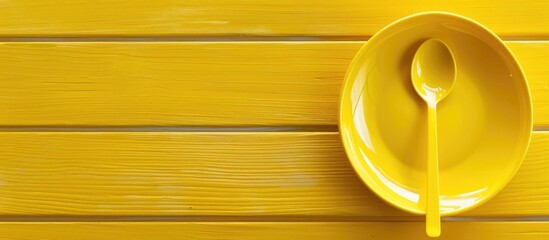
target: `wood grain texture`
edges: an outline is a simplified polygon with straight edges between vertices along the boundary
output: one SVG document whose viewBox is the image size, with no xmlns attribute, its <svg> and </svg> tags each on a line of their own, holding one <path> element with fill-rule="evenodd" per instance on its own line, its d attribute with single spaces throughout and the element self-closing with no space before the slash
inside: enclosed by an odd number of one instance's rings
<svg viewBox="0 0 549 240">
<path fill-rule="evenodd" d="M 337 125 L 338 98 L 341 84 L 350 61 L 364 42 L 154 42 L 144 43 L 134 42 L 104 43 L 81 42 L 48 42 L 44 43 L 0 43 L 0 50 L 0 126 L 174 126 L 285 125 Z M 534 108 L 535 126 L 540 127 L 549 126 L 549 41 L 533 41 L 529 42 L 507 42 L 523 66 L 531 86 Z"/>
<path fill-rule="evenodd" d="M 5 43 L 0 45 L 0 57 L 2 61 L 0 71 L 0 124 L 5 125 L 209 125 L 295 125 L 335 123 L 338 93 L 342 79 L 350 60 L 361 44 L 315 43 L 155 43 Z"/>
<path fill-rule="evenodd" d="M 267 218 L 274 217 L 294 217 L 298 219 L 314 219 L 329 217 L 340 219 L 353 219 L 363 217 L 398 217 L 411 216 L 386 204 L 372 193 L 357 177 L 345 156 L 337 133 L 135 133 L 5 132 L 0 134 L 0 215 L 11 217 L 32 216 L 191 216 L 214 219 L 225 216 L 246 216 Z M 460 216 L 506 217 L 549 216 L 549 133 L 534 133 L 531 148 L 518 174 L 504 190 L 484 205 Z"/>
<path fill-rule="evenodd" d="M 2 1 L 0 5 L 0 36 L 243 36 L 370 36 L 387 24 L 412 13 L 434 10 L 454 12 L 475 19 L 502 36 L 517 37 L 549 37 L 549 2 L 542 0 L 528 1 L 527 5 L 521 0 L 506 0 L 495 2 L 487 0 L 438 1 L 432 0 L 418 2 L 408 0 L 404 1 L 396 0 L 374 1 L 344 0 L 339 1 L 321 0 L 294 1 L 290 0 L 271 1 L 267 0 L 254 1 L 246 0 L 193 0 L 189 1 L 163 0 L 154 1 L 136 0 L 129 4 L 125 0 L 105 1 L 85 0 L 81 1 L 59 0 L 40 2 L 30 0 Z"/>
<path fill-rule="evenodd" d="M 135 240 L 156 239 L 173 240 L 177 239 L 200 240 L 238 239 L 275 240 L 281 239 L 292 240 L 331 240 L 335 239 L 346 240 L 355 240 L 375 239 L 382 240 L 405 239 L 413 240 L 418 239 L 427 239 L 424 232 L 424 224 L 417 222 L 347 222 L 343 223 L 325 222 L 306 223 L 302 222 L 232 222 L 228 223 L 192 222 L 181 223 L 171 222 L 164 223 L 146 222 L 129 223 L 125 222 L 95 222 L 85 223 L 55 222 L 49 223 L 31 222 L 29 223 L 0 223 L 0 239 L 11 240 L 15 239 L 20 240 L 67 240 L 71 239 L 92 240 L 100 239 L 109 240 Z M 545 222 L 443 222 L 442 227 L 443 231 L 441 237 L 436 239 L 449 240 L 459 240 L 463 239 L 474 240 L 545 240 L 549 238 L 549 223 Z"/>
<path fill-rule="evenodd" d="M 539 41 L 525 41 L 521 42 L 511 42 L 507 44 L 512 50 L 522 67 L 528 80 L 531 94 L 535 108 L 534 113 L 534 117 L 535 125 L 540 129 L 549 130 L 549 104 L 544 104 L 549 102 L 549 42 Z"/>
</svg>

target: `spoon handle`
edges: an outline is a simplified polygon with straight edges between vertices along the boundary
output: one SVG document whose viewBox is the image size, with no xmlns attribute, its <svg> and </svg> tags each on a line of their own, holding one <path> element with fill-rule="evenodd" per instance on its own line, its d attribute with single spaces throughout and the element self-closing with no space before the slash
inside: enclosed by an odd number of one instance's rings
<svg viewBox="0 0 549 240">
<path fill-rule="evenodd" d="M 426 232 L 429 237 L 436 237 L 440 236 L 441 229 L 440 224 L 439 189 L 439 180 L 438 157 L 437 128 L 437 115 L 436 104 L 429 104 L 428 111 L 428 144 L 427 183 L 427 196 L 426 219 Z"/>
</svg>

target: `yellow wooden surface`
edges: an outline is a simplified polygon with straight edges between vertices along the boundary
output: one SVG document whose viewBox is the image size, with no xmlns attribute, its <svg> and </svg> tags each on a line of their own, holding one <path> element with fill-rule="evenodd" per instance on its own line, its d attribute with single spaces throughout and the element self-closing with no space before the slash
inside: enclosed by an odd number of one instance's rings
<svg viewBox="0 0 549 240">
<path fill-rule="evenodd" d="M 503 0 L 499 1 L 481 0 L 442 1 L 432 0 L 425 1 L 399 0 L 368 1 L 354 0 L 307 0 L 303 1 L 285 0 L 274 1 L 268 0 L 234 0 L 230 1 L 216 0 L 193 0 L 189 1 L 163 0 L 150 1 L 144 0 L 131 1 L 119 0 L 83 0 L 79 1 L 69 0 L 37 1 L 27 0 L 1 1 L 0 6 L 0 36 L 234 36 L 370 36 L 387 24 L 397 19 L 416 12 L 432 10 L 450 11 L 473 18 L 503 36 L 537 38 L 549 36 L 549 2 L 542 0 L 531 0 L 526 2 L 519 0 Z"/>
<path fill-rule="evenodd" d="M 0 126 L 146 126 L 265 125 L 337 125 L 338 97 L 342 80 L 352 57 L 364 42 L 149 42 L 79 42 L 75 43 L 59 42 L 41 43 L 0 43 L 0 110 Z M 549 127 L 549 41 L 528 42 L 507 42 L 523 66 L 530 84 L 534 105 L 535 127 Z"/>
<path fill-rule="evenodd" d="M 355 217 L 384 217 L 411 216 L 386 204 L 367 189 L 355 174 L 343 151 L 338 134 L 333 132 L 321 133 L 179 133 L 159 132 L 155 133 L 131 132 L 102 133 L 48 132 L 6 132 L 0 134 L 0 215 L 35 216 L 201 216 L 205 219 L 214 219 L 221 216 L 256 216 L 268 221 L 274 216 L 285 216 L 317 220 L 328 216 L 346 220 Z M 459 216 L 510 217 L 549 216 L 549 173 L 549 132 L 536 132 L 525 161 L 518 174 L 502 192 L 481 207 L 465 213 Z"/>
<path fill-rule="evenodd" d="M 171 222 L 164 223 L 152 222 L 82 222 L 72 223 L 62 222 L 40 223 L 0 223 L 1 240 L 34 240 L 38 239 L 45 240 L 73 239 L 90 240 L 102 239 L 107 240 L 147 240 L 154 239 L 173 240 L 177 239 L 196 240 L 242 239 L 273 240 L 285 239 L 290 240 L 347 240 L 404 239 L 411 240 L 426 239 L 423 223 L 413 222 L 314 222 L 310 223 L 298 222 Z M 518 239 L 527 240 L 545 240 L 549 238 L 549 223 L 545 222 L 446 222 L 442 224 L 443 231 L 440 240 L 514 240 Z"/>
<path fill-rule="evenodd" d="M 505 39 L 523 67 L 530 85 L 534 107 L 535 133 L 523 166 L 508 186 L 483 206 L 443 221 L 442 239 L 549 239 L 549 34 L 549 1 L 490 0 L 436 1 L 280 0 L 193 0 L 189 1 L 65 0 L 39 1 L 0 1 L 0 222 L 0 239 L 299 239 L 425 239 L 423 217 L 410 215 L 386 204 L 369 190 L 354 173 L 343 151 L 337 131 L 337 104 L 340 85 L 350 60 L 365 40 L 388 23 L 412 13 L 428 10 L 449 11 L 475 19 Z"/>
</svg>

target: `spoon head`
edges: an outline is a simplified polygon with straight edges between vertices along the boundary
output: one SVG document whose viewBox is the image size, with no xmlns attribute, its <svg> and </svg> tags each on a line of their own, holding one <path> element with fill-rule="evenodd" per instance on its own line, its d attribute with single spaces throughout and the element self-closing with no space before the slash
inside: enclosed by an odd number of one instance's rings
<svg viewBox="0 0 549 240">
<path fill-rule="evenodd" d="M 431 39 L 426 41 L 420 46 L 415 54 L 412 65 L 411 74 L 413 84 L 415 89 L 420 96 L 429 103 L 435 103 L 440 101 L 443 99 L 450 93 L 454 86 L 456 75 L 456 67 L 454 58 L 452 53 L 446 44 L 437 39 Z"/>
</svg>

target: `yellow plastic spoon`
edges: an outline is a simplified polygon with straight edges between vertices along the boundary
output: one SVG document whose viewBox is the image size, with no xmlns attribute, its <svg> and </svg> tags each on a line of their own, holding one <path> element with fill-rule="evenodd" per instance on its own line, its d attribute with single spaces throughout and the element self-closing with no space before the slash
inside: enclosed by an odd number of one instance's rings
<svg viewBox="0 0 549 240">
<path fill-rule="evenodd" d="M 428 236 L 433 237 L 440 236 L 439 178 L 438 159 L 437 128 L 437 103 L 444 99 L 450 93 L 454 86 L 456 75 L 456 67 L 453 55 L 447 45 L 437 39 L 431 39 L 424 42 L 419 48 L 415 54 L 412 65 L 411 74 L 413 84 L 416 91 L 426 102 L 428 106 L 428 143 L 427 186 L 426 221 L 426 231 Z"/>
</svg>

